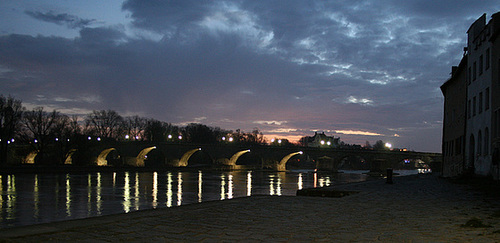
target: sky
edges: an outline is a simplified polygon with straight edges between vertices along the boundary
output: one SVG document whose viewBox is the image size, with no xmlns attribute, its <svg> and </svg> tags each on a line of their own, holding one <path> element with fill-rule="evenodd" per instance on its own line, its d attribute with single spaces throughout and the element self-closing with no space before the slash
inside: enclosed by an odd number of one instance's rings
<svg viewBox="0 0 500 243">
<path fill-rule="evenodd" d="M 0 94 L 20 99 L 28 110 L 41 105 L 50 111 L 54 109 L 64 114 L 85 116 L 94 110 L 114 110 L 123 116 L 136 115 L 159 120 L 182 126 L 193 122 L 230 130 L 240 129 L 247 132 L 257 128 L 268 138 L 287 138 L 292 141 L 319 132 L 338 137 L 345 143 L 364 145 L 368 140 L 372 145 L 378 140 L 391 143 L 395 147 L 425 152 L 441 152 L 443 97 L 439 87 L 450 77 L 451 66 L 458 65 L 466 45 L 466 32 L 471 24 L 484 13 L 489 17 L 500 10 L 500 1 L 492 1 L 420 0 L 365 0 L 328 1 L 322 0 L 257 1 L 253 0 L 222 1 L 194 0 L 126 0 L 88 1 L 56 0 L 39 1 L 29 0 L 0 0 Z"/>
</svg>

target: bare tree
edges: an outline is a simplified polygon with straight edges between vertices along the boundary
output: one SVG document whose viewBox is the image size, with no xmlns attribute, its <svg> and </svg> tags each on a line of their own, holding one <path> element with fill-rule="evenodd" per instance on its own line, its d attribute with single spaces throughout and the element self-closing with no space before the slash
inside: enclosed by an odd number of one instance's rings
<svg viewBox="0 0 500 243">
<path fill-rule="evenodd" d="M 125 121 L 125 131 L 129 138 L 133 140 L 144 140 L 145 138 L 145 130 L 147 126 L 147 119 L 137 116 L 133 116 L 131 117 L 127 117 Z"/>
<path fill-rule="evenodd" d="M 61 115 L 56 111 L 49 112 L 45 112 L 42 107 L 38 107 L 30 111 L 25 112 L 23 118 L 24 129 L 23 134 L 24 138 L 28 141 L 33 145 L 35 149 L 39 151 L 36 159 L 42 160 L 46 152 L 46 148 L 48 144 L 55 142 L 55 139 L 61 132 L 67 124 L 69 120 L 66 116 Z"/>
<path fill-rule="evenodd" d="M 21 101 L 9 96 L 8 99 L 0 94 L 0 165 L 6 164 L 7 159 L 8 149 L 8 145 L 20 130 L 21 126 L 21 121 L 24 110 L 24 107 L 22 107 Z"/>
<path fill-rule="evenodd" d="M 98 111 L 94 110 L 92 113 L 87 116 L 86 121 L 86 126 L 93 134 L 102 138 L 109 138 L 116 139 L 119 137 L 123 123 L 123 119 L 116 111 L 110 110 L 102 110 Z"/>
</svg>

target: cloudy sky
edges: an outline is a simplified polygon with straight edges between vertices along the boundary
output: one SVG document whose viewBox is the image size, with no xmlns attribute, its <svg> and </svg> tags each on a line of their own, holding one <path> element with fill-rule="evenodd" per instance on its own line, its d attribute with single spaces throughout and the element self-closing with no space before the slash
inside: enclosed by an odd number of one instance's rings
<svg viewBox="0 0 500 243">
<path fill-rule="evenodd" d="M 93 110 L 112 109 L 124 116 L 135 115 L 157 119 L 179 125 L 195 122 L 227 129 L 249 131 L 257 127 L 268 137 L 295 139 L 321 130 L 348 143 L 362 144 L 382 140 L 398 147 L 421 151 L 440 152 L 443 100 L 439 87 L 449 77 L 451 66 L 459 63 L 466 41 L 466 31 L 472 22 L 486 12 L 488 18 L 500 9 L 499 1 L 479 1 L 431 0 L 411 1 L 387 0 L 359 1 L 355 0 L 337 1 L 312 0 L 266 1 L 245 0 L 231 1 L 185 0 L 72 1 L 68 0 L 33 1 L 23 0 L 2 0 L 0 4 L 0 94 L 21 99 L 28 109 L 39 106 L 69 114 L 85 115 Z"/>
</svg>

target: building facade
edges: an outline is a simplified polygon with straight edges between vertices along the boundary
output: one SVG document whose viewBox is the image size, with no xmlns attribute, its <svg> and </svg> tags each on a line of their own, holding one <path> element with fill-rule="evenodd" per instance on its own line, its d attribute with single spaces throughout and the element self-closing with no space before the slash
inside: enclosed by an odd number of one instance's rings
<svg viewBox="0 0 500 243">
<path fill-rule="evenodd" d="M 315 132 L 315 135 L 311 137 L 309 136 L 303 138 L 301 142 L 304 146 L 309 147 L 330 147 L 335 148 L 339 146 L 339 142 L 340 138 L 336 138 L 333 136 L 328 136 L 323 132 L 321 133 Z"/>
<path fill-rule="evenodd" d="M 465 131 L 467 116 L 466 112 L 467 96 L 467 57 L 464 56 L 459 65 L 452 67 L 451 77 L 441 86 L 441 90 L 445 98 L 444 103 L 443 130 L 442 144 L 443 164 L 442 172 L 444 177 L 455 177 L 463 174 L 467 167 L 465 163 Z"/>
<path fill-rule="evenodd" d="M 455 68 L 450 79 L 441 87 L 445 98 L 443 129 L 443 166 L 444 176 L 455 176 L 467 171 L 474 174 L 484 176 L 491 176 L 496 179 L 500 178 L 499 162 L 500 140 L 500 81 L 498 72 L 500 68 L 500 42 L 498 38 L 500 31 L 500 12 L 492 15 L 491 20 L 487 22 L 485 13 L 472 24 L 467 32 L 468 40 L 465 55 L 459 66 Z M 464 104 L 458 100 L 464 96 L 460 82 L 465 82 L 465 106 L 461 112 L 456 111 Z M 460 121 L 456 114 L 465 113 L 465 121 Z M 460 136 L 464 136 L 463 147 L 457 145 Z M 456 168 L 462 162 L 461 172 Z M 460 125 L 464 128 L 463 132 L 460 131 Z"/>
</svg>

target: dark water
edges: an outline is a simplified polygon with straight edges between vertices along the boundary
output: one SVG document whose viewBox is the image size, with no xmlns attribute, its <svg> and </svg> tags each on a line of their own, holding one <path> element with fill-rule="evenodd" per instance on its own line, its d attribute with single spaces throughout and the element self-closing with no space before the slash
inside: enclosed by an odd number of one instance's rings
<svg viewBox="0 0 500 243">
<path fill-rule="evenodd" d="M 332 174 L 309 171 L 275 172 L 253 171 L 211 172 L 199 171 L 176 172 L 123 172 L 107 173 L 99 172 L 80 174 L 24 174 L 0 175 L 0 228 L 11 227 L 57 221 L 128 212 L 145 209 L 170 207 L 215 200 L 220 200 L 257 195 L 295 195 L 298 189 L 327 186 L 338 183 L 353 182 L 366 180 L 367 176 L 360 173 L 336 173 Z"/>
</svg>

